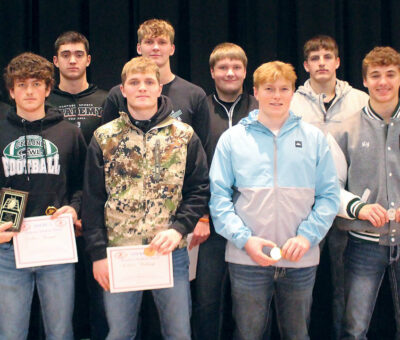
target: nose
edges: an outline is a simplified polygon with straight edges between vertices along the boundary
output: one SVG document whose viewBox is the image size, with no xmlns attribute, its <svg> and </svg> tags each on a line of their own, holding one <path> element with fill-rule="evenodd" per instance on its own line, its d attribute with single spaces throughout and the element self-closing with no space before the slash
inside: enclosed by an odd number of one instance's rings
<svg viewBox="0 0 400 340">
<path fill-rule="evenodd" d="M 144 82 L 140 82 L 139 87 L 139 91 L 147 90 L 146 89 L 146 87 Z"/>
<path fill-rule="evenodd" d="M 233 69 L 232 68 L 228 68 L 227 76 L 228 75 L 229 76 L 233 76 L 234 74 Z"/>
<path fill-rule="evenodd" d="M 276 89 L 273 93 L 273 97 L 276 98 L 280 98 L 280 96 L 281 94 L 279 89 Z"/>
<path fill-rule="evenodd" d="M 157 42 L 154 42 L 153 46 L 153 50 L 154 49 L 158 50 L 159 48 L 159 46 Z"/>
<path fill-rule="evenodd" d="M 71 63 L 76 63 L 76 59 L 74 55 L 72 54 L 71 53 L 70 62 Z"/>
<path fill-rule="evenodd" d="M 379 78 L 379 84 L 385 85 L 387 82 L 387 78 L 384 76 L 383 76 Z"/>
</svg>

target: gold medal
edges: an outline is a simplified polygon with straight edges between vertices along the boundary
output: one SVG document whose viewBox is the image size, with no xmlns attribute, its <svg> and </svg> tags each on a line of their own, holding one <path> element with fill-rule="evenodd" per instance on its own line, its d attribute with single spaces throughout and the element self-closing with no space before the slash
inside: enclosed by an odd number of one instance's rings
<svg viewBox="0 0 400 340">
<path fill-rule="evenodd" d="M 144 255 L 149 256 L 149 257 L 154 256 L 156 252 L 153 248 L 149 246 L 150 247 L 146 247 L 144 250 Z"/>
<path fill-rule="evenodd" d="M 48 215 L 53 215 L 57 210 L 57 208 L 53 206 L 48 206 L 45 211 L 45 214 Z"/>
</svg>

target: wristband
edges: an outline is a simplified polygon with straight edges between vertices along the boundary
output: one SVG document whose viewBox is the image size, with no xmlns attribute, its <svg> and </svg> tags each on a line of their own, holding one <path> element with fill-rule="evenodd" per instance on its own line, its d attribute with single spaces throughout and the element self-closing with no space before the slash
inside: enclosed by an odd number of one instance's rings
<svg viewBox="0 0 400 340">
<path fill-rule="evenodd" d="M 203 217 L 198 220 L 201 222 L 209 223 L 209 218 L 203 218 Z"/>
</svg>

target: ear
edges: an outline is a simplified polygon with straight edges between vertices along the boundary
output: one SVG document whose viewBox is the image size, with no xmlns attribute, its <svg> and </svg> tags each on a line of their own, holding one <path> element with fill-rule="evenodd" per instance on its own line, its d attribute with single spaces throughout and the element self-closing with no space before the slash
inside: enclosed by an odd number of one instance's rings
<svg viewBox="0 0 400 340">
<path fill-rule="evenodd" d="M 58 69 L 59 66 L 58 61 L 58 57 L 57 56 L 53 56 L 53 63 Z"/>
<path fill-rule="evenodd" d="M 49 95 L 51 91 L 51 86 L 47 85 L 46 86 L 46 92 L 45 97 L 47 98 Z"/>
<path fill-rule="evenodd" d="M 306 61 L 304 61 L 303 65 L 305 70 L 307 70 L 305 71 L 309 73 L 310 72 L 309 69 L 308 62 Z"/>
<path fill-rule="evenodd" d="M 137 43 L 137 51 L 138 55 L 142 55 L 141 46 L 141 44 L 139 43 Z"/>
<path fill-rule="evenodd" d="M 175 46 L 173 43 L 171 46 L 171 50 L 169 55 L 172 56 L 174 55 L 175 51 Z"/>
<path fill-rule="evenodd" d="M 365 78 L 363 76 L 363 86 L 366 88 L 368 88 L 367 83 Z"/>
<path fill-rule="evenodd" d="M 120 87 L 121 92 L 124 98 L 125 97 L 126 99 L 126 94 L 125 93 L 123 84 L 121 84 Z"/>
<path fill-rule="evenodd" d="M 336 59 L 336 69 L 338 69 L 340 65 L 340 59 L 338 56 Z"/>
<path fill-rule="evenodd" d="M 257 87 L 254 86 L 253 88 L 254 94 L 254 96 L 257 100 L 258 102 L 258 91 Z"/>
<path fill-rule="evenodd" d="M 11 98 L 15 100 L 14 87 L 10 89 L 9 88 L 9 93 Z"/>
<path fill-rule="evenodd" d="M 90 65 L 91 61 L 91 55 L 89 55 L 87 56 L 87 60 L 86 67 L 88 67 Z"/>
<path fill-rule="evenodd" d="M 214 72 L 214 68 L 211 68 L 210 66 L 210 71 L 212 79 L 215 79 Z"/>
</svg>

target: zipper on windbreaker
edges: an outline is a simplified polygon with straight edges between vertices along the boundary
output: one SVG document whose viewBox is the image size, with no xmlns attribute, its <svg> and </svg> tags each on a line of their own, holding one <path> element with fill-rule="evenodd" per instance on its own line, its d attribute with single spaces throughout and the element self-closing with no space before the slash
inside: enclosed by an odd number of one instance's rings
<svg viewBox="0 0 400 340">
<path fill-rule="evenodd" d="M 274 188 L 278 187 L 277 186 L 277 136 L 275 135 L 273 136 L 274 152 Z"/>
<path fill-rule="evenodd" d="M 235 107 L 240 100 L 242 96 L 243 95 L 239 95 L 239 96 L 232 105 L 229 111 L 227 109 L 218 99 L 214 93 L 214 98 L 217 103 L 222 106 L 226 113 L 228 117 L 229 127 L 230 129 L 232 126 L 233 114 Z"/>
</svg>

